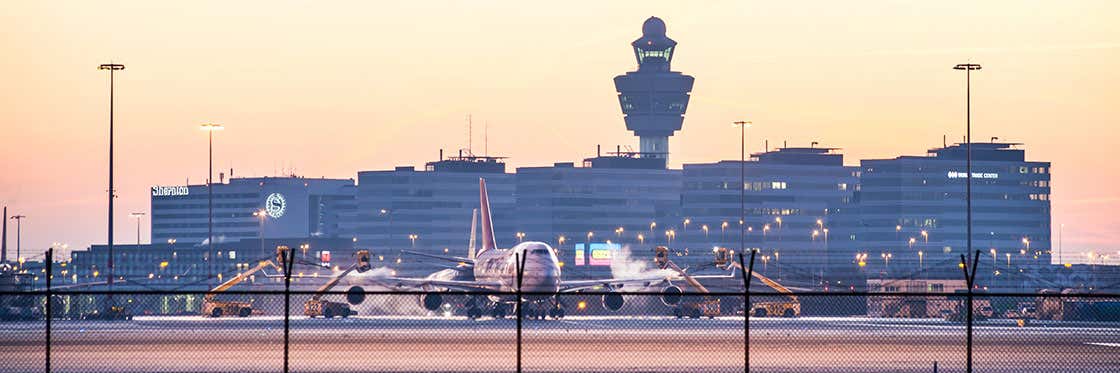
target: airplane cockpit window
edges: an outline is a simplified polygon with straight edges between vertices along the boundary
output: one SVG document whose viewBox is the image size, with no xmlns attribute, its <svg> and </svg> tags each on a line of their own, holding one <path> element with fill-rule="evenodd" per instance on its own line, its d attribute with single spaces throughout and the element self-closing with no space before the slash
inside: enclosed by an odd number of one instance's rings
<svg viewBox="0 0 1120 373">
<path fill-rule="evenodd" d="M 546 256 L 550 254 L 550 250 L 546 248 L 537 248 L 539 249 L 534 249 L 530 251 L 530 254 L 535 255 L 542 255 Z"/>
</svg>

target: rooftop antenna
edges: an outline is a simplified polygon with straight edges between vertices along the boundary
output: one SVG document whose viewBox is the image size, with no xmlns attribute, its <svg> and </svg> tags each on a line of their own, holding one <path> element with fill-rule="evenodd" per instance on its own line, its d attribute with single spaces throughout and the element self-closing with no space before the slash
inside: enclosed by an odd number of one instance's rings
<svg viewBox="0 0 1120 373">
<path fill-rule="evenodd" d="M 946 148 L 947 146 L 947 135 L 943 134 L 943 148 Z"/>
<path fill-rule="evenodd" d="M 467 150 L 468 154 L 473 155 L 473 151 L 472 147 L 473 143 L 473 122 L 472 115 L 468 113 L 468 145 Z"/>
<path fill-rule="evenodd" d="M 489 155 L 488 148 L 488 121 L 487 121 L 485 122 L 484 123 L 484 155 L 488 156 Z"/>
<path fill-rule="evenodd" d="M 991 142 L 994 143 L 995 143 L 999 138 L 995 136 L 994 136 L 992 137 L 991 138 Z"/>
<path fill-rule="evenodd" d="M 768 143 L 768 139 L 767 138 L 764 142 L 764 152 L 768 152 L 770 150 L 769 147 Z"/>
<path fill-rule="evenodd" d="M 811 144 L 810 148 L 815 148 L 815 146 L 819 144 L 817 141 L 812 141 Z"/>
</svg>

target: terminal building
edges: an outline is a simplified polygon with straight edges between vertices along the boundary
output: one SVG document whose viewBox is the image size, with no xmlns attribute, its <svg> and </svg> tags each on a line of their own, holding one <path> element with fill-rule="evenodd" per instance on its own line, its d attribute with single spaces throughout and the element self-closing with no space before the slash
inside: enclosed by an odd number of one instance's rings
<svg viewBox="0 0 1120 373">
<path fill-rule="evenodd" d="M 881 277 L 892 278 L 959 278 L 961 273 L 958 267 L 961 254 L 967 254 L 966 215 L 966 145 L 956 144 L 929 150 L 928 156 L 902 156 L 890 159 L 862 160 L 861 165 L 861 191 L 859 195 L 858 223 L 853 225 L 855 243 L 846 256 L 864 255 L 863 264 L 853 263 L 865 278 Z M 982 252 L 977 274 L 977 284 L 1001 288 L 1030 286 L 1029 276 L 1018 275 L 1035 271 L 1051 262 L 1050 162 L 1026 161 L 1024 150 L 1018 148 L 1019 143 L 972 143 L 972 248 Z"/>
<path fill-rule="evenodd" d="M 830 148 L 813 147 L 784 147 L 754 155 L 746 162 L 732 161 L 698 164 L 684 164 L 683 169 L 680 220 L 665 225 L 675 230 L 676 248 L 688 254 L 677 261 L 697 265 L 710 261 L 712 247 L 727 247 L 738 251 L 742 231 L 747 250 L 758 250 L 755 267 L 760 273 L 777 280 L 807 288 L 822 286 L 827 267 L 830 244 L 834 238 L 833 224 L 836 216 L 851 207 L 853 194 L 859 187 L 858 168 L 843 165 L 843 155 Z M 740 226 L 740 186 L 744 191 L 745 221 Z"/>
<path fill-rule="evenodd" d="M 617 266 L 628 260 L 623 251 L 624 247 L 631 251 L 635 261 L 648 261 L 652 254 L 652 245 L 666 243 L 662 228 L 671 225 L 679 215 L 681 171 L 666 169 L 663 158 L 640 158 L 631 153 L 617 152 L 585 159 L 580 168 L 572 163 L 559 163 L 544 167 L 522 167 L 517 169 L 516 188 L 517 233 L 509 238 L 499 237 L 499 241 L 512 242 L 527 240 L 546 242 L 555 247 L 564 266 L 565 278 L 609 276 L 612 264 Z"/>
<path fill-rule="evenodd" d="M 406 165 L 392 170 L 359 172 L 355 212 L 347 227 L 354 232 L 358 247 L 371 249 L 375 259 L 397 260 L 402 249 L 442 255 L 467 256 L 472 215 L 479 206 L 479 179 L 484 178 L 487 183 L 496 235 L 507 244 L 514 239 L 514 175 L 506 172 L 504 163 L 500 157 L 462 155 L 445 158 L 441 155 L 441 160 L 427 163 L 422 171 Z M 413 263 L 431 261 L 405 256 L 399 264 L 399 270 L 406 274 L 416 274 L 413 270 L 430 271 L 440 268 L 420 265 L 414 268 Z"/>
</svg>

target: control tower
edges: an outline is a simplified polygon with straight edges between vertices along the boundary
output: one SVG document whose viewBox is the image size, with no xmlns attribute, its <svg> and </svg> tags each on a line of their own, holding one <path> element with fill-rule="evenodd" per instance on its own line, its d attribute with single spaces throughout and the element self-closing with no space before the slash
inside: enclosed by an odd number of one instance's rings
<svg viewBox="0 0 1120 373">
<path fill-rule="evenodd" d="M 638 69 L 614 78 L 616 88 L 627 128 L 640 137 L 640 151 L 643 158 L 668 158 L 668 138 L 681 128 L 694 80 L 692 76 L 670 71 L 672 57 L 675 52 L 676 42 L 666 36 L 666 27 L 664 22 L 656 17 L 649 17 L 642 26 L 643 35 L 631 43 L 638 63 Z"/>
</svg>

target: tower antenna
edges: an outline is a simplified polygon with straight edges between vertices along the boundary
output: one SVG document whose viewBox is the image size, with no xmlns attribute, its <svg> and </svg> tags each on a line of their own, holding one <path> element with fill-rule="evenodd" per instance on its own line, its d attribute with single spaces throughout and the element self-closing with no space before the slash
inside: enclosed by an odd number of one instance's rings
<svg viewBox="0 0 1120 373">
<path fill-rule="evenodd" d="M 485 122 L 484 123 L 484 155 L 488 156 L 489 155 L 488 148 L 488 121 L 487 121 Z"/>
<path fill-rule="evenodd" d="M 473 151 L 472 147 L 473 141 L 473 126 L 472 115 L 468 113 L 468 144 L 467 151 L 469 155 L 473 155 Z"/>
</svg>

